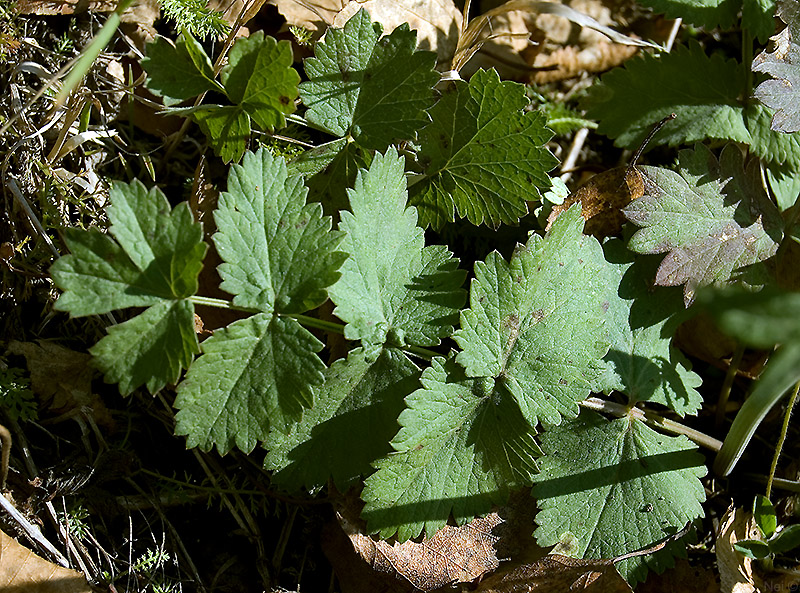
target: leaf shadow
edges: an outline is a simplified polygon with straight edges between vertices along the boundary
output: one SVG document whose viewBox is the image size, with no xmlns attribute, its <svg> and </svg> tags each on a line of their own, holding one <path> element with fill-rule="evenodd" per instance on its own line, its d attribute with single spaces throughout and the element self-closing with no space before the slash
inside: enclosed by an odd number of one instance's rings
<svg viewBox="0 0 800 593">
<path fill-rule="evenodd" d="M 689 469 L 697 467 L 697 454 L 692 450 L 686 450 L 650 455 L 558 478 L 544 479 L 538 479 L 534 491 L 534 495 L 538 500 L 558 497 L 585 491 L 598 489 L 628 481 L 636 480 L 652 475 Z"/>
<path fill-rule="evenodd" d="M 670 347 L 670 358 L 666 359 L 662 355 L 650 358 L 613 349 L 609 351 L 605 359 L 614 364 L 616 372 L 620 377 L 624 387 L 623 391 L 628 396 L 631 403 L 639 401 L 652 401 L 661 386 L 668 386 L 669 390 L 664 389 L 664 393 L 669 401 L 671 395 L 678 400 L 674 404 L 683 404 L 684 407 L 691 406 L 692 397 L 688 391 L 680 374 L 676 371 L 677 365 L 681 365 L 690 370 L 686 360 L 677 349 Z M 675 408 L 672 402 L 655 401 L 655 403 Z"/>
</svg>

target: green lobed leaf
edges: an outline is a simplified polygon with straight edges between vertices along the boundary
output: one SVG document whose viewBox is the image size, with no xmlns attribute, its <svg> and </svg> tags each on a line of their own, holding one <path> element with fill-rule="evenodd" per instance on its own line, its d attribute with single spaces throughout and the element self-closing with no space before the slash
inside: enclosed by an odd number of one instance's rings
<svg viewBox="0 0 800 593">
<path fill-rule="evenodd" d="M 611 347 L 604 360 L 604 373 L 592 390 L 606 392 L 617 391 L 626 394 L 630 406 L 640 401 L 649 401 L 669 407 L 681 416 L 695 413 L 702 404 L 702 396 L 695 390 L 702 382 L 700 376 L 691 371 L 691 364 L 671 342 L 685 308 L 678 288 L 652 290 L 658 259 L 652 257 L 634 256 L 620 239 L 613 239 L 603 244 L 606 258 L 618 280 L 618 298 L 609 299 L 607 326 L 611 341 Z"/>
<path fill-rule="evenodd" d="M 345 147 L 348 139 L 342 138 L 337 139 L 307 150 L 299 154 L 287 163 L 287 170 L 290 175 L 301 175 L 305 177 L 313 176 L 318 173 L 325 170 L 342 151 Z"/>
<path fill-rule="evenodd" d="M 300 93 L 304 104 L 309 107 L 305 117 L 310 123 L 337 136 L 351 135 L 358 144 L 365 148 L 385 150 L 392 141 L 412 139 L 420 128 L 430 121 L 425 111 L 433 102 L 433 87 L 439 80 L 439 74 L 434 70 L 436 54 L 425 51 L 416 51 L 416 32 L 403 25 L 381 38 L 382 26 L 372 22 L 367 10 L 361 9 L 340 29 L 329 28 L 324 41 L 317 44 L 314 56 L 304 62 L 308 80 L 300 85 Z"/>
<path fill-rule="evenodd" d="M 288 435 L 273 431 L 263 446 L 270 450 L 265 460 L 265 468 L 277 470 L 272 477 L 272 483 L 293 490 L 304 488 L 310 490 L 324 486 L 332 476 L 338 491 L 344 491 L 365 475 L 372 471 L 371 463 L 390 451 L 389 442 L 397 431 L 397 418 L 404 407 L 404 398 L 419 387 L 419 369 L 401 351 L 389 348 L 381 350 L 376 359 L 358 348 L 351 351 L 346 358 L 337 361 L 326 370 L 324 384 L 314 389 L 314 407 L 304 412 L 302 421 L 292 426 Z"/>
<path fill-rule="evenodd" d="M 342 248 L 350 255 L 341 268 L 342 277 L 330 290 L 331 298 L 336 305 L 335 315 L 346 322 L 345 337 L 351 340 L 361 340 L 366 344 L 380 344 L 433 346 L 451 334 L 459 312 L 465 301 L 466 293 L 461 287 L 467 274 L 457 268 L 458 262 L 445 247 L 437 245 L 425 247 L 424 231 L 416 225 L 417 218 L 415 208 L 406 208 L 407 194 L 403 160 L 392 146 L 384 155 L 376 154 L 368 171 L 361 170 L 349 197 L 352 213 L 342 210 L 340 228 L 347 233 Z"/>
<path fill-rule="evenodd" d="M 347 255 L 335 250 L 343 238 L 343 233 L 331 230 L 331 219 L 322 216 L 320 204 L 305 204 L 306 189 L 300 176 L 288 177 L 285 161 L 262 148 L 258 152 L 246 154 L 241 165 L 233 165 L 230 170 L 227 191 L 220 195 L 215 217 L 217 231 L 213 239 L 223 263 L 218 268 L 223 281 L 220 288 L 234 295 L 233 303 L 238 306 L 266 312 L 301 313 L 318 306 L 327 299 L 327 290 L 339 277 L 338 269 Z"/>
<path fill-rule="evenodd" d="M 353 142 L 345 142 L 338 153 L 333 157 L 328 165 L 307 179 L 310 201 L 321 201 L 326 214 L 338 216 L 338 212 L 349 208 L 347 190 L 353 187 L 360 168 L 368 168 L 371 158 L 371 154 Z"/>
<path fill-rule="evenodd" d="M 617 68 L 602 76 L 601 82 L 591 88 L 586 104 L 588 117 L 599 121 L 598 132 L 613 138 L 618 146 L 635 147 L 647 134 L 654 124 L 674 112 L 678 116 L 673 121 L 667 122 L 652 141 L 672 146 L 712 138 L 726 139 L 750 143 L 750 134 L 744 123 L 741 104 L 738 98 L 744 88 L 746 70 L 734 60 L 725 60 L 718 55 L 706 56 L 700 44 L 693 42 L 687 47 L 679 47 L 671 53 L 657 57 L 648 55 L 627 61 L 624 68 Z"/>
<path fill-rule="evenodd" d="M 221 73 L 220 78 L 231 101 L 239 105 L 259 127 L 265 130 L 270 130 L 285 127 L 285 115 L 295 112 L 295 100 L 298 96 L 299 74 L 291 67 L 294 61 L 291 44 L 288 40 L 277 41 L 272 37 L 264 35 L 263 31 L 258 31 L 247 37 L 239 37 L 230 52 L 228 63 Z"/>
<path fill-rule="evenodd" d="M 201 109 L 195 110 L 192 115 L 207 138 L 212 149 L 225 163 L 238 162 L 242 157 L 247 147 L 251 132 L 249 117 L 240 106 L 204 105 Z"/>
<path fill-rule="evenodd" d="M 95 365 L 105 376 L 106 383 L 118 383 L 121 394 L 127 395 L 141 385 L 146 385 L 150 393 L 155 393 L 168 384 L 178 383 L 182 369 L 188 368 L 196 354 L 200 351 L 194 326 L 194 308 L 191 302 L 185 299 L 168 301 L 163 300 L 153 305 L 140 314 L 125 322 L 108 328 L 108 334 L 90 349 Z"/>
<path fill-rule="evenodd" d="M 547 174 L 559 161 L 544 147 L 553 134 L 546 126 L 546 117 L 539 111 L 524 111 L 528 104 L 523 85 L 509 81 L 501 81 L 495 71 L 480 70 L 468 82 L 456 81 L 430 110 L 433 121 L 420 132 L 421 149 L 418 156 L 427 176 L 411 187 L 409 203 L 417 207 L 422 225 L 440 228 L 444 223 L 453 221 L 456 214 L 476 224 L 485 223 L 496 228 L 500 223 L 515 224 L 528 212 L 528 201 L 540 198 L 540 190 L 550 189 L 551 183 Z"/>
<path fill-rule="evenodd" d="M 505 504 L 510 489 L 529 484 L 536 469 L 535 458 L 541 453 L 535 439 L 535 433 L 507 393 L 493 389 L 493 380 L 468 378 L 453 358 L 444 359 L 436 357 L 422 375 L 423 387 L 406 398 L 407 407 L 398 418 L 401 428 L 391 443 L 395 451 L 375 463 L 377 471 L 367 478 L 362 496 L 366 504 L 363 514 L 370 532 L 379 532 L 384 539 L 396 533 L 400 541 L 418 536 L 423 529 L 429 537 L 446 524 L 451 515 L 458 524 L 465 524 L 477 515 L 489 512 L 494 504 Z"/>
<path fill-rule="evenodd" d="M 540 460 L 541 472 L 532 491 L 541 509 L 536 517 L 537 528 L 533 534 L 542 547 L 555 545 L 565 534 L 572 534 L 577 544 L 576 556 L 584 558 L 611 558 L 649 546 L 683 527 L 686 523 L 703 515 L 704 488 L 699 479 L 706 473 L 703 458 L 685 436 L 671 437 L 657 433 L 635 418 L 627 417 L 609 421 L 596 413 L 584 410 L 579 417 L 547 430 L 540 436 L 544 457 Z M 661 572 L 674 564 L 672 556 L 683 552 L 682 542 L 672 542 L 663 550 L 651 555 L 632 558 L 616 564 L 617 569 L 632 585 L 646 578 L 648 568 Z"/>
<path fill-rule="evenodd" d="M 251 452 L 259 441 L 266 439 L 270 429 L 288 431 L 289 426 L 300 419 L 302 410 L 313 405 L 312 387 L 323 383 L 325 366 L 315 353 L 322 349 L 322 344 L 293 319 L 259 313 L 238 321 L 215 333 L 201 344 L 202 354 L 193 364 L 178 388 L 174 406 L 178 408 L 176 434 L 187 436 L 187 446 L 210 450 L 214 445 L 223 455 L 235 446 L 247 453 Z"/>
<path fill-rule="evenodd" d="M 782 220 L 777 209 L 766 194 L 761 183 L 757 162 L 752 160 L 745 171 L 742 152 L 733 145 L 726 146 L 718 160 L 704 145 L 697 145 L 694 150 L 684 150 L 679 153 L 680 167 L 678 173 L 665 169 L 646 166 L 639 167 L 645 186 L 644 196 L 632 202 L 622 212 L 640 228 L 630 240 L 629 248 L 638 253 L 668 253 L 659 267 L 655 284 L 666 286 L 684 285 L 684 299 L 687 305 L 692 303 L 697 287 L 710 284 L 723 284 L 738 281 L 748 285 L 761 285 L 770 277 L 764 261 L 775 255 L 782 233 Z"/>
<path fill-rule="evenodd" d="M 541 421 L 557 424 L 562 416 L 575 416 L 578 412 L 577 403 L 588 396 L 601 368 L 601 360 L 610 347 L 604 320 L 613 281 L 596 238 L 582 234 L 583 222 L 579 203 L 558 217 L 545 239 L 532 235 L 526 246 L 518 246 L 508 263 L 495 251 L 483 262 L 476 262 L 470 294 L 470 308 L 461 313 L 461 328 L 454 336 L 462 351 L 457 358 L 469 377 L 497 377 L 499 385 L 510 393 L 532 426 Z"/>
<path fill-rule="evenodd" d="M 762 43 L 766 41 L 775 31 L 775 24 L 776 0 L 743 0 L 741 25 L 745 28 Z"/>
<path fill-rule="evenodd" d="M 168 106 L 177 104 L 210 90 L 222 90 L 221 86 L 215 79 L 211 62 L 197 40 L 184 31 L 174 45 L 164 37 L 159 36 L 152 42 L 147 44 L 147 56 L 141 60 L 142 67 L 147 73 L 146 87 L 154 94 L 164 98 L 164 104 Z"/>
<path fill-rule="evenodd" d="M 763 41 L 772 33 L 774 26 L 772 20 L 772 11 L 774 7 L 772 0 L 715 0 L 643 0 L 642 4 L 670 18 L 681 18 L 686 22 L 696 26 L 708 29 L 720 28 L 727 29 L 738 23 Z M 739 11 L 744 11 L 740 20 Z"/>
<path fill-rule="evenodd" d="M 116 241 L 94 229 L 87 231 L 69 229 L 65 235 L 71 254 L 61 258 L 52 265 L 51 272 L 56 283 L 64 292 L 56 303 L 56 308 L 78 316 L 106 313 L 114 309 L 155 305 L 165 299 L 181 299 L 195 294 L 198 288 L 198 277 L 207 247 L 202 240 L 202 227 L 195 222 L 186 203 L 179 204 L 173 211 L 160 190 L 155 187 L 148 191 L 142 183 L 135 180 L 132 184 L 115 183 L 110 192 L 111 205 L 107 211 L 111 225 L 109 231 Z"/>
<path fill-rule="evenodd" d="M 787 26 L 779 33 L 772 38 L 773 46 L 772 51 L 764 50 L 755 57 L 752 66 L 753 71 L 769 74 L 773 77 L 760 83 L 755 91 L 755 96 L 763 103 L 775 111 L 771 127 L 775 130 L 789 133 L 800 131 L 800 90 L 800 44 L 800 11 L 797 7 L 797 2 L 779 2 L 778 14 Z"/>
<path fill-rule="evenodd" d="M 750 150 L 773 166 L 778 166 L 791 170 L 793 175 L 797 176 L 800 169 L 800 135 L 770 130 L 770 123 L 775 113 L 769 108 L 759 104 L 751 104 L 744 110 L 745 123 L 751 133 Z"/>
</svg>

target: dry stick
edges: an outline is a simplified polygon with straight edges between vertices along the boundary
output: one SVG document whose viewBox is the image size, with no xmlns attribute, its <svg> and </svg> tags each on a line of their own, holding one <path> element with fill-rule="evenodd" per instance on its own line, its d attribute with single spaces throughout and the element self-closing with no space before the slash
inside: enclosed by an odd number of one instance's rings
<svg viewBox="0 0 800 593">
<path fill-rule="evenodd" d="M 785 440 L 792 411 L 797 400 L 800 389 L 800 382 L 798 382 L 794 388 L 788 404 L 781 430 L 772 461 L 769 473 L 765 495 L 768 500 L 770 498 L 774 477 L 778 462 Z"/>
<path fill-rule="evenodd" d="M 21 514 L 5 496 L 0 493 L 0 505 L 18 524 L 33 541 L 54 557 L 59 565 L 66 568 L 70 567 L 68 560 L 44 537 L 38 527 L 32 524 Z"/>
<path fill-rule="evenodd" d="M 577 162 L 579 154 L 582 149 L 589 132 L 589 128 L 582 128 L 576 132 L 568 154 L 566 159 L 563 161 L 561 169 L 562 173 L 560 177 L 562 181 L 566 183 L 570 178 Z"/>
<path fill-rule="evenodd" d="M 717 404 L 717 408 L 715 416 L 715 428 L 718 429 L 722 426 L 733 382 L 739 369 L 744 351 L 744 345 L 738 344 L 728 368 L 720 393 Z"/>
<path fill-rule="evenodd" d="M 38 471 L 32 459 L 26 439 L 17 422 L 12 418 L 10 424 L 16 436 L 16 442 L 22 454 L 31 479 L 38 477 Z M 69 561 L 42 535 L 37 526 L 32 533 L 23 523 L 20 523 L 31 536 L 34 541 L 49 553 L 56 557 L 58 563 L 65 567 L 69 567 Z M 30 523 L 25 520 L 4 497 L 0 496 L 0 506 L 3 506 L 18 522 L 21 518 L 28 526 L 33 527 Z M 56 529 L 60 531 L 60 525 L 54 508 L 51 502 L 47 502 L 45 506 L 48 512 L 49 517 Z M 72 546 L 70 551 L 78 557 L 77 551 Z M 87 572 L 87 577 L 92 575 Z"/>
<path fill-rule="evenodd" d="M 682 23 L 682 18 L 678 18 L 673 21 L 673 25 L 669 36 L 667 41 L 665 45 L 666 52 L 670 52 L 673 46 L 681 25 Z"/>
<path fill-rule="evenodd" d="M 2 448 L 0 460 L 0 491 L 5 489 L 6 481 L 9 468 L 10 454 L 12 443 L 12 439 L 10 431 L 0 423 L 0 444 Z"/>
</svg>

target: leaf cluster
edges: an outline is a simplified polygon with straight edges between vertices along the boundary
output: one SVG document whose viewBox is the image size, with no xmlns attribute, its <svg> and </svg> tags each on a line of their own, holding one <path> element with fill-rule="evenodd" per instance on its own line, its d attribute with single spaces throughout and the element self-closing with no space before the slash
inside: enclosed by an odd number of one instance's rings
<svg viewBox="0 0 800 593">
<path fill-rule="evenodd" d="M 775 180 L 800 168 L 798 139 L 769 129 L 772 106 L 739 100 L 751 67 L 707 53 L 697 43 L 660 57 L 646 56 L 610 73 L 590 92 L 588 115 L 601 121 L 598 130 L 626 146 L 638 140 L 652 122 L 675 110 L 679 118 L 666 126 L 658 141 L 674 146 L 710 139 L 748 144 L 750 155 L 731 143 L 716 154 L 702 144 L 681 151 L 677 169 L 637 166 L 644 193 L 623 210 L 630 223 L 625 236 L 602 242 L 586 234 L 579 204 L 563 210 L 547 233 L 532 231 L 507 258 L 496 251 L 474 264 L 470 278 L 448 246 L 428 243 L 425 231 L 453 222 L 492 227 L 518 224 L 549 190 L 558 190 L 547 174 L 558 162 L 545 146 L 552 136 L 544 112 L 531 108 L 524 87 L 485 70 L 436 90 L 435 55 L 416 49 L 416 34 L 403 25 L 387 35 L 362 9 L 340 29 L 330 29 L 304 64 L 305 80 L 294 70 L 290 45 L 259 34 L 237 41 L 219 73 L 200 44 L 185 30 L 175 44 L 161 38 L 148 47 L 147 84 L 173 111 L 195 119 L 215 153 L 232 166 L 213 214 L 220 289 L 232 296 L 227 302 L 197 294 L 208 245 L 186 202 L 173 207 L 161 191 L 136 181 L 112 188 L 108 232 L 71 230 L 64 237 L 71 253 L 54 263 L 51 274 L 62 292 L 55 308 L 79 316 L 138 309 L 91 349 L 99 369 L 126 394 L 144 385 L 151 393 L 176 384 L 177 433 L 202 450 L 266 449 L 265 463 L 278 487 L 315 492 L 330 484 L 341 491 L 364 480 L 362 514 L 370 532 L 403 540 L 433 533 L 451 521 L 462 524 L 506 501 L 510 491 L 531 485 L 539 509 L 534 537 L 544 547 L 572 536 L 581 557 L 612 558 L 649 546 L 702 515 L 704 462 L 686 436 L 666 436 L 647 424 L 640 408 L 686 416 L 702 406 L 701 381 L 672 339 L 701 286 L 744 286 L 751 290 L 774 281 L 774 263 L 788 228 L 758 175 L 764 162 Z M 288 118 L 318 131 L 324 141 L 288 161 L 264 149 L 247 150 L 254 128 L 269 133 L 284 127 Z M 642 581 L 649 569 L 662 570 L 684 551 L 679 541 L 652 556 L 627 558 L 618 567 L 630 582 Z M 199 343 L 195 329 L 196 305 L 232 308 L 243 316 Z M 729 24 L 731 2 L 693 11 L 677 2 L 653 2 L 654 7 L 712 26 Z M 765 12 L 744 3 L 744 25 L 758 38 L 767 36 Z M 174 106 L 207 95 L 227 102 Z M 608 410 L 622 409 L 613 420 L 586 408 Z M 764 72 L 780 75 L 772 55 Z"/>
</svg>

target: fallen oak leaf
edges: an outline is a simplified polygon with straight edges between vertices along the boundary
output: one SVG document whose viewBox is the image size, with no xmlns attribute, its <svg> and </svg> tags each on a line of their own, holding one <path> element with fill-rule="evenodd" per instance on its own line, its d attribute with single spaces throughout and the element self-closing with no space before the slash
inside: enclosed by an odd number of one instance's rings
<svg viewBox="0 0 800 593">
<path fill-rule="evenodd" d="M 579 559 L 557 554 L 550 554 L 535 562 L 514 567 L 507 571 L 496 573 L 482 582 L 476 591 L 480 593 L 562 593 L 566 591 L 590 593 L 633 593 L 633 590 L 616 569 L 615 564 L 633 557 L 651 554 L 663 548 L 669 543 L 683 537 L 689 530 L 691 523 L 687 523 L 685 527 L 674 534 L 647 548 L 629 553 L 610 559 Z"/>
<path fill-rule="evenodd" d="M 91 593 L 91 589 L 83 574 L 77 571 L 59 566 L 42 558 L 20 544 L 0 530 L 0 591 L 34 591 L 38 593 Z"/>
</svg>

